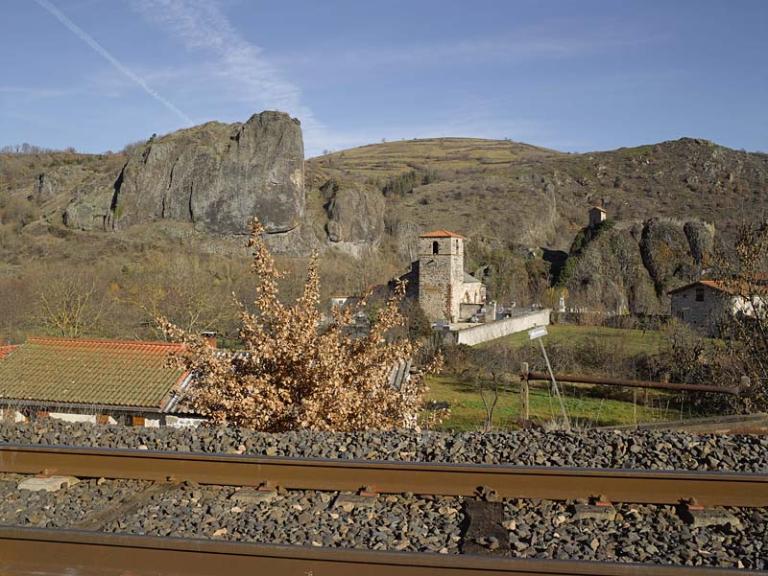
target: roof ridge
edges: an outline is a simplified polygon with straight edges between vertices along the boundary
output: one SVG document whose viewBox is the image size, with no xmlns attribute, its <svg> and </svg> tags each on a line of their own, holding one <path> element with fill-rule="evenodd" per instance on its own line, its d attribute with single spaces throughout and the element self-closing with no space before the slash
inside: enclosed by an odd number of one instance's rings
<svg viewBox="0 0 768 576">
<path fill-rule="evenodd" d="M 183 348 L 184 344 L 170 342 L 117 339 L 75 338 L 40 336 L 29 336 L 25 343 L 41 343 L 64 344 L 77 345 L 98 344 L 119 346 L 148 347 Z"/>
</svg>

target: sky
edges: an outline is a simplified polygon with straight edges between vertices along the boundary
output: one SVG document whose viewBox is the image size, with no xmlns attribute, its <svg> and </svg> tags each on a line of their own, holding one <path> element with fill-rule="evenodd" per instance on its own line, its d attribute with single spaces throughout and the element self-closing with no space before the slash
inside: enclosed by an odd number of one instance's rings
<svg viewBox="0 0 768 576">
<path fill-rule="evenodd" d="M 327 151 L 390 140 L 446 136 L 504 138 L 567 151 L 603 150 L 692 136 L 740 149 L 768 152 L 768 0 L 47 0 L 0 0 L 0 146 L 27 143 L 53 148 L 73 147 L 82 152 L 118 151 L 127 144 L 211 120 L 239 122 L 264 109 L 287 111 L 302 121 L 307 158 Z"/>
</svg>

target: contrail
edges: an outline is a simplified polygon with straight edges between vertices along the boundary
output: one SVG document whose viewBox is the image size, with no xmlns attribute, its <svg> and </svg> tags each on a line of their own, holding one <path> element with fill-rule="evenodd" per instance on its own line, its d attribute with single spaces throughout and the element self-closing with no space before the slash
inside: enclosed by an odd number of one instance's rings
<svg viewBox="0 0 768 576">
<path fill-rule="evenodd" d="M 193 125 L 193 120 L 172 103 L 161 95 L 147 84 L 143 79 L 134 73 L 113 56 L 90 35 L 72 21 L 48 0 L 35 0 L 38 4 L 52 15 L 74 34 L 105 59 L 116 69 L 125 76 L 141 87 L 145 92 L 176 115 L 187 125 Z"/>
</svg>

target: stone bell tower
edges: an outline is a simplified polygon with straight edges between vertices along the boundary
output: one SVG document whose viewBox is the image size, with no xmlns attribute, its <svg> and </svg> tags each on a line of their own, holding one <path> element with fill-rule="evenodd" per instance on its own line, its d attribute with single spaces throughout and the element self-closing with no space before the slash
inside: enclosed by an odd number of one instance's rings
<svg viewBox="0 0 768 576">
<path fill-rule="evenodd" d="M 419 303 L 429 321 L 445 320 L 456 323 L 459 319 L 460 307 L 464 278 L 464 237 L 445 230 L 437 230 L 420 235 L 419 243 Z"/>
</svg>

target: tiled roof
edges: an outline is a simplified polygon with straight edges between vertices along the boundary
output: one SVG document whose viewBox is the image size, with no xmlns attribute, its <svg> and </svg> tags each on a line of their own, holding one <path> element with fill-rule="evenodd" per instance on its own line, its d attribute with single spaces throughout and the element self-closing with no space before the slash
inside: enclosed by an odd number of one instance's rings
<svg viewBox="0 0 768 576">
<path fill-rule="evenodd" d="M 4 358 L 6 356 L 11 353 L 11 352 L 17 348 L 17 346 L 13 345 L 8 345 L 4 346 L 0 346 L 0 359 Z"/>
<path fill-rule="evenodd" d="M 460 235 L 453 232 L 441 229 L 428 232 L 420 235 L 420 238 L 455 238 L 466 239 Z"/>
<path fill-rule="evenodd" d="M 141 408 L 150 411 L 160 411 L 168 401 L 174 388 L 181 384 L 186 375 L 182 371 L 166 365 L 169 353 L 180 350 L 182 345 L 156 342 L 93 340 L 76 340 L 56 338 L 31 338 L 0 362 L 0 400 L 34 404 L 100 406 L 116 408 Z"/>
<path fill-rule="evenodd" d="M 768 288 L 762 284 L 742 282 L 738 283 L 734 281 L 728 282 L 720 280 L 714 280 L 708 279 L 706 280 L 701 280 L 679 287 L 668 292 L 668 294 L 672 294 L 684 291 L 696 286 L 703 286 L 725 293 L 733 295 L 746 294 L 754 292 L 758 294 L 765 294 Z M 740 292 L 739 288 L 744 291 Z"/>
<path fill-rule="evenodd" d="M 481 283 L 481 280 L 480 280 L 474 276 L 466 272 L 464 272 L 463 281 L 465 284 L 476 283 Z"/>
</svg>

